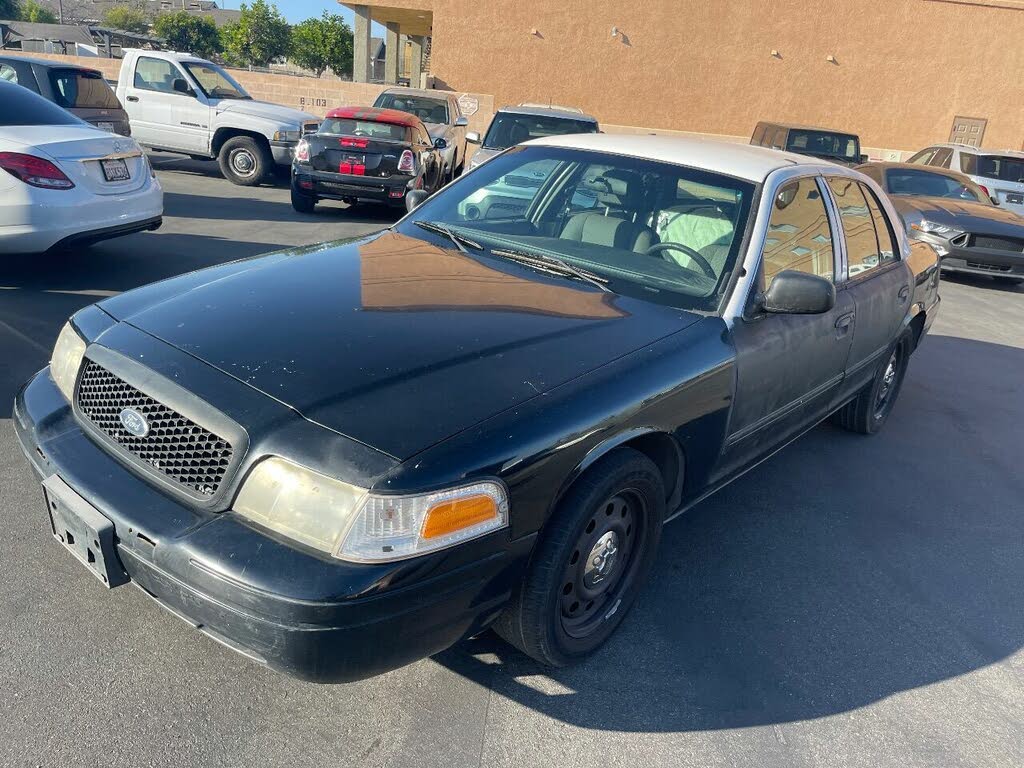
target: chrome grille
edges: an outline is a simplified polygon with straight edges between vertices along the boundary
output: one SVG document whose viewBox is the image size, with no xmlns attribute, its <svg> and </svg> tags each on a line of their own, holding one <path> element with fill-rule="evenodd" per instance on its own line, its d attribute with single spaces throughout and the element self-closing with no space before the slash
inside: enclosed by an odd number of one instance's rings
<svg viewBox="0 0 1024 768">
<path fill-rule="evenodd" d="M 134 387 L 93 361 L 87 360 L 76 391 L 79 411 L 106 436 L 142 462 L 173 481 L 202 496 L 211 496 L 216 493 L 230 466 L 233 453 L 232 446 L 224 439 L 202 427 Z M 120 420 L 124 409 L 133 409 L 143 416 L 150 426 L 142 437 L 128 432 Z"/>
</svg>

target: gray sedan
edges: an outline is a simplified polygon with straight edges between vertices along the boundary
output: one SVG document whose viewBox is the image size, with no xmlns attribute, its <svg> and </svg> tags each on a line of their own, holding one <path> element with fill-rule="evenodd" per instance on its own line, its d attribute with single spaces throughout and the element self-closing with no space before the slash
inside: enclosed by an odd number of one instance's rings
<svg viewBox="0 0 1024 768">
<path fill-rule="evenodd" d="M 374 102 L 373 107 L 393 109 L 413 114 L 423 122 L 433 140 L 443 139 L 446 146 L 440 147 L 444 160 L 444 182 L 450 181 L 462 173 L 466 158 L 466 128 L 469 119 L 462 115 L 457 99 L 454 94 L 442 91 L 405 88 L 389 88 L 381 93 Z"/>
</svg>

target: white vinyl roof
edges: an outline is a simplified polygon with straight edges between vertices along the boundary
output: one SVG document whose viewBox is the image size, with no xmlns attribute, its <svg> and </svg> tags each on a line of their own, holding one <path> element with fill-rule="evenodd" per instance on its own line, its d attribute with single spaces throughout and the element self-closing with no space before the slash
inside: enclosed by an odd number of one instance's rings
<svg viewBox="0 0 1024 768">
<path fill-rule="evenodd" d="M 815 158 L 756 146 L 692 137 L 657 135 L 594 134 L 575 134 L 542 138 L 529 141 L 524 144 L 571 148 L 603 152 L 683 165 L 760 183 L 772 172 L 780 168 L 796 166 L 822 167 L 832 165 Z"/>
</svg>

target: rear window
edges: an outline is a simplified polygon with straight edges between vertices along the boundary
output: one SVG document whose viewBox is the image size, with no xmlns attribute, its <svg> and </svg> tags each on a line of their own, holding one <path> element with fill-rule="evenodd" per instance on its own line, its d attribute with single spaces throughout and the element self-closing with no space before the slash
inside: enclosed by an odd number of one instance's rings
<svg viewBox="0 0 1024 768">
<path fill-rule="evenodd" d="M 825 157 L 834 157 L 853 162 L 859 160 L 860 153 L 859 140 L 854 136 L 820 131 L 812 131 L 791 129 L 786 149 L 793 152 Z"/>
<path fill-rule="evenodd" d="M 483 142 L 484 147 L 492 149 L 503 149 L 532 139 L 560 135 L 586 133 L 597 133 L 598 125 L 592 121 L 548 116 L 540 116 L 498 112 L 495 116 Z"/>
<path fill-rule="evenodd" d="M 4 109 L 0 110 L 0 126 L 53 125 L 87 125 L 83 121 L 39 95 L 22 86 L 0 81 L 0 103 L 4 104 Z"/>
<path fill-rule="evenodd" d="M 351 119 L 333 118 L 326 118 L 321 124 L 318 133 L 323 134 L 349 136 L 361 136 L 376 139 L 380 139 L 404 142 L 408 140 L 408 133 L 409 129 L 405 126 L 388 123 Z"/>
<path fill-rule="evenodd" d="M 974 155 L 963 153 L 961 157 L 961 166 L 964 172 L 973 175 L 1010 182 L 1024 182 L 1024 158 L 994 155 Z"/>
<path fill-rule="evenodd" d="M 449 118 L 447 100 L 391 93 L 382 93 L 374 103 L 375 107 L 399 110 L 414 115 L 425 123 L 440 124 L 448 124 Z"/>
<path fill-rule="evenodd" d="M 987 198 L 975 184 L 965 177 L 957 178 L 937 173 L 913 169 L 889 169 L 886 174 L 886 191 L 892 196 L 920 196 L 949 198 L 988 203 Z"/>
<path fill-rule="evenodd" d="M 120 109 L 120 105 L 115 95 L 100 73 L 73 69 L 53 69 L 48 72 L 56 102 L 60 107 L 75 108 Z"/>
</svg>

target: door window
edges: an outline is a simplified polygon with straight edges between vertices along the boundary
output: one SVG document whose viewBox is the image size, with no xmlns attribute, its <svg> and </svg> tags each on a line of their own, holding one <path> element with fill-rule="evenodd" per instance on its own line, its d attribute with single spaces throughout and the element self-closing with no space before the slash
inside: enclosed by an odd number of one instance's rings
<svg viewBox="0 0 1024 768">
<path fill-rule="evenodd" d="M 178 79 L 183 79 L 183 74 L 170 62 L 163 60 L 146 57 L 140 57 L 137 63 L 134 79 L 134 87 L 141 89 L 167 93 L 176 93 L 173 89 L 173 80 Z"/>
<path fill-rule="evenodd" d="M 822 195 L 816 180 L 809 177 L 786 184 L 776 193 L 763 252 L 764 279 L 766 288 L 770 284 L 775 275 L 784 270 L 795 270 L 834 280 L 834 255 L 833 240 L 828 218 Z"/>
<path fill-rule="evenodd" d="M 787 130 L 783 128 L 780 128 L 775 131 L 771 144 L 771 148 L 782 150 L 785 145 Z"/>
<path fill-rule="evenodd" d="M 945 168 L 949 168 L 952 154 L 952 150 L 949 148 L 941 148 L 933 156 L 928 163 L 930 165 Z"/>
<path fill-rule="evenodd" d="M 858 276 L 878 266 L 881 260 L 873 218 L 860 184 L 853 179 L 830 177 L 828 182 L 840 214 L 846 244 L 848 273 L 851 278 Z"/>
<path fill-rule="evenodd" d="M 865 198 L 875 226 L 879 249 L 879 264 L 885 264 L 896 260 L 899 252 L 894 230 L 873 190 L 862 184 L 861 189 Z"/>
<path fill-rule="evenodd" d="M 908 163 L 917 164 L 928 164 L 937 151 L 935 148 L 930 148 L 921 151 L 909 158 Z"/>
</svg>

